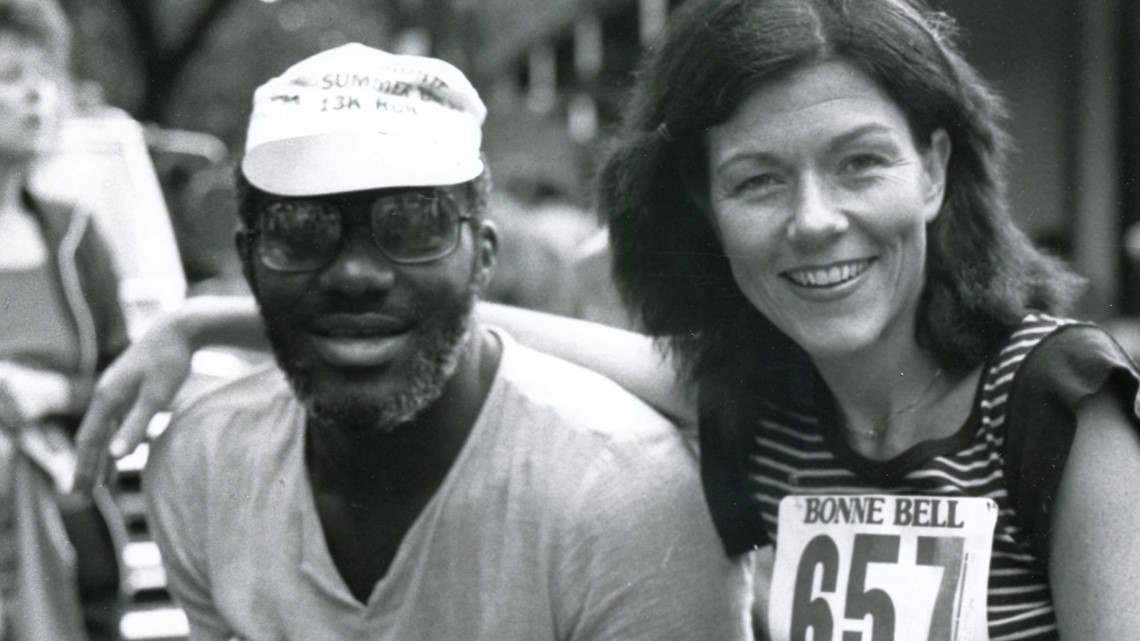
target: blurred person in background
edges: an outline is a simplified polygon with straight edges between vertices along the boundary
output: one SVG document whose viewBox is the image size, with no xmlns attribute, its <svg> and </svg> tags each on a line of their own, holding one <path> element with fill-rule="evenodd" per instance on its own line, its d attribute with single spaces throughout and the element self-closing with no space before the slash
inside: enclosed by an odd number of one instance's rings
<svg viewBox="0 0 1140 641">
<path fill-rule="evenodd" d="M 189 174 L 184 185 L 176 190 L 171 216 L 188 285 L 187 295 L 248 295 L 248 288 L 241 274 L 240 262 L 232 248 L 235 214 L 235 194 L 233 162 L 225 161 L 199 168 Z"/>
<path fill-rule="evenodd" d="M 66 495 L 74 461 L 72 439 L 98 374 L 128 342 L 112 262 L 88 212 L 42 199 L 28 190 L 28 178 L 38 157 L 50 153 L 68 100 L 70 31 L 62 10 L 51 0 L 1 0 L 0 5 L 0 302 L 0 530 L 0 637 L 7 641 L 106 639 L 118 638 L 119 574 L 117 551 L 103 511 L 112 508 L 107 495 L 98 492 L 92 500 Z"/>
<path fill-rule="evenodd" d="M 573 264 L 578 246 L 598 228 L 594 217 L 555 190 L 546 190 L 544 195 L 528 199 L 516 192 L 498 189 L 492 193 L 489 205 L 489 215 L 499 229 L 500 247 L 495 277 L 489 284 L 483 299 L 550 313 L 574 316 L 580 294 Z"/>
<path fill-rule="evenodd" d="M 574 295 L 571 310 L 565 315 L 580 319 L 624 329 L 639 330 L 637 322 L 623 301 L 613 279 L 613 257 L 607 229 L 601 227 L 574 247 L 569 261 L 568 270 L 571 274 Z"/>
<path fill-rule="evenodd" d="M 1140 319 L 1135 315 L 1120 315 L 1105 320 L 1104 325 L 1121 344 L 1134 360 L 1140 361 Z M 1124 229 L 1123 238 L 1124 253 L 1132 274 L 1140 274 L 1140 221 L 1130 225 Z M 1137 285 L 1133 285 L 1131 289 L 1126 291 L 1135 291 Z"/>
</svg>

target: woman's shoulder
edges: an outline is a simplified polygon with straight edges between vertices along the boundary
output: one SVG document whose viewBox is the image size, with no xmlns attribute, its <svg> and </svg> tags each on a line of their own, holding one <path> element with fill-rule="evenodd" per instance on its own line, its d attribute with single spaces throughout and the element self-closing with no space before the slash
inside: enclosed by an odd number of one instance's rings
<svg viewBox="0 0 1140 641">
<path fill-rule="evenodd" d="M 1000 384 L 1003 379 L 1008 379 L 1013 388 L 1028 386 L 1037 388 L 1044 386 L 1050 391 L 1062 394 L 1070 402 L 1080 400 L 1084 388 L 1100 389 L 1108 375 L 1130 373 L 1135 376 L 1138 369 L 1126 352 L 1109 332 L 1095 323 L 1041 314 L 1032 314 L 1025 317 L 1009 334 L 990 359 L 987 376 L 992 387 Z"/>
<path fill-rule="evenodd" d="M 1039 364 L 1057 359 L 1086 362 L 1083 371 L 1099 362 L 1106 363 L 1115 361 L 1119 355 L 1130 363 L 1125 353 L 1106 330 L 1093 323 L 1062 317 L 1032 312 L 1015 325 L 991 349 L 984 367 L 984 389 L 987 397 L 1007 393 L 1009 388 L 1028 371 L 1044 368 L 1048 372 L 1058 373 L 1062 370 Z"/>
<path fill-rule="evenodd" d="M 1040 313 L 1032 313 L 1025 316 L 1015 325 L 1010 330 L 1003 341 L 998 344 L 997 351 L 999 356 L 1007 358 L 1014 355 L 1026 355 L 1043 340 L 1061 330 L 1074 325 L 1089 325 L 1073 319 Z"/>
<path fill-rule="evenodd" d="M 1040 335 L 1026 340 L 1032 344 L 1024 348 L 1023 361 L 1010 387 L 1010 412 L 1019 415 L 1028 415 L 1028 424 L 1044 424 L 1060 419 L 1066 420 L 1073 416 L 1080 402 L 1102 391 L 1110 391 L 1129 410 L 1135 411 L 1136 392 L 1140 384 L 1140 371 L 1127 353 L 1108 331 L 1093 323 L 1069 320 L 1064 320 Z"/>
<path fill-rule="evenodd" d="M 1025 317 L 991 356 L 984 375 L 980 396 L 981 410 L 991 424 L 1002 426 L 1007 447 L 1017 451 L 1024 439 L 1039 440 L 1042 431 L 1061 430 L 1054 442 L 1068 442 L 1077 406 L 1081 401 L 1105 389 L 1110 389 L 1131 411 L 1140 381 L 1140 372 L 1126 352 L 1107 330 L 1093 323 L 1066 318 L 1036 314 Z"/>
<path fill-rule="evenodd" d="M 1108 394 L 1137 425 L 1137 392 L 1140 387 L 1140 370 L 1107 330 L 1091 322 L 1040 316 L 1028 318 L 1012 334 L 998 361 L 992 365 L 987 387 L 993 424 L 1001 426 L 1004 469 L 1010 496 L 1030 536 L 1039 550 L 1045 550 L 1051 508 L 1078 425 L 1077 414 L 1081 402 L 1100 394 Z"/>
</svg>

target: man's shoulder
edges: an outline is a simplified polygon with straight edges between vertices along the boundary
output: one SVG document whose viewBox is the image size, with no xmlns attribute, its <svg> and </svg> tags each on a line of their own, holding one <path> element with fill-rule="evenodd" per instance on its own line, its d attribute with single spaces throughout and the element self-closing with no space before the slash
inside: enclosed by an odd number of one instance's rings
<svg viewBox="0 0 1140 641">
<path fill-rule="evenodd" d="M 288 435 L 288 424 L 280 420 L 295 402 L 283 374 L 277 367 L 267 367 L 229 381 L 179 402 L 173 411 L 170 424 L 152 444 L 151 458 L 163 459 L 163 465 L 193 465 L 192 459 L 204 459 L 213 464 L 226 457 L 250 450 L 249 445 L 256 444 L 258 451 L 265 452 Z"/>
<path fill-rule="evenodd" d="M 694 487 L 699 484 L 694 445 L 666 418 L 607 378 L 570 363 L 511 342 L 507 338 L 499 377 L 484 408 L 482 437 L 488 455 L 508 462 L 498 467 L 529 475 L 525 483 L 539 500 L 554 506 L 577 502 L 608 487 L 622 487 L 635 495 L 665 485 L 679 484 Z"/>
<path fill-rule="evenodd" d="M 292 398 L 290 389 L 283 373 L 277 366 L 269 365 L 258 369 L 250 373 L 216 385 L 179 401 L 173 409 L 172 422 L 177 421 L 200 420 L 206 417 L 217 419 L 230 414 L 243 414 L 265 409 Z"/>
<path fill-rule="evenodd" d="M 678 430 L 671 422 L 646 403 L 610 379 L 598 373 L 551 355 L 528 348 L 507 338 L 500 373 L 501 396 L 511 409 L 530 415 L 551 428 L 559 428 L 578 433 L 585 437 L 596 437 L 623 442 L 678 436 Z"/>
</svg>

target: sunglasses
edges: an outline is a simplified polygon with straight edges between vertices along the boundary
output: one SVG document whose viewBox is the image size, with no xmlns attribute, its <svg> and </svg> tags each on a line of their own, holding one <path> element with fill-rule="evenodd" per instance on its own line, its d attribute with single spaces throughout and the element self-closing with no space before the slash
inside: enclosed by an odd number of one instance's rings
<svg viewBox="0 0 1140 641">
<path fill-rule="evenodd" d="M 406 191 L 382 195 L 374 199 L 369 206 L 369 224 L 372 238 L 378 250 L 392 262 L 400 264 L 420 264 L 442 259 L 455 251 L 460 243 L 462 223 L 472 219 L 471 215 L 462 213 L 452 197 L 446 191 L 434 190 L 430 192 Z M 256 250 L 260 261 L 265 267 L 282 272 L 306 272 L 319 270 L 331 264 L 342 249 L 347 229 L 343 209 L 335 200 L 323 199 L 290 198 L 263 203 L 258 209 L 259 227 L 251 233 L 256 235 Z"/>
</svg>

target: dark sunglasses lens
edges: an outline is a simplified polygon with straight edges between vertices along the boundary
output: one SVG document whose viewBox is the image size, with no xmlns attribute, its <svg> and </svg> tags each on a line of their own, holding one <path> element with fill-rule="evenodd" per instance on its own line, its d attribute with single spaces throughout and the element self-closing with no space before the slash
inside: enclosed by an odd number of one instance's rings
<svg viewBox="0 0 1140 641">
<path fill-rule="evenodd" d="M 373 204 L 372 215 L 373 231 L 379 245 L 392 260 L 407 262 L 424 262 L 442 257 L 455 249 L 459 236 L 459 217 L 454 205 L 444 196 L 428 196 L 412 193 L 392 195 L 380 198 Z"/>
<path fill-rule="evenodd" d="M 339 213 L 333 205 L 315 201 L 292 200 L 272 203 L 262 207 L 259 238 L 259 255 L 263 265 L 281 271 L 308 271 L 318 269 L 327 264 L 338 252 L 342 231 L 342 221 Z"/>
</svg>

